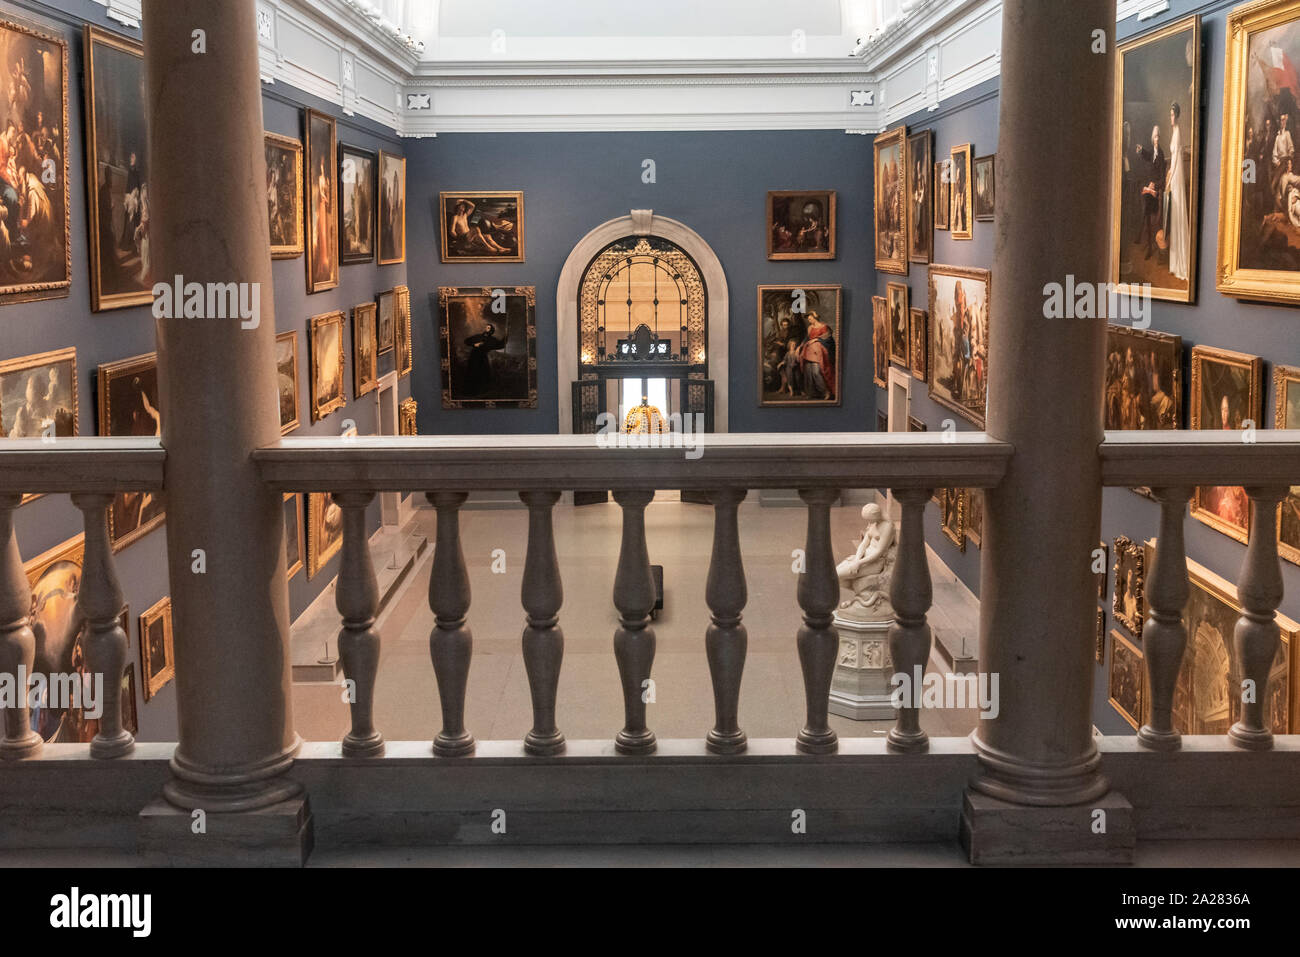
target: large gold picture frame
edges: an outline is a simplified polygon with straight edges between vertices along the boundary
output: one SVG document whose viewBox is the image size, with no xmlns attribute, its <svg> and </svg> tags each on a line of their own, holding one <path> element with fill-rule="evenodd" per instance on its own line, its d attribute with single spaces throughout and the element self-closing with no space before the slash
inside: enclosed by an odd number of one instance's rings
<svg viewBox="0 0 1300 957">
<path fill-rule="evenodd" d="M 962 415 L 982 430 L 985 420 L 991 329 L 991 273 L 988 269 L 932 264 L 928 271 L 928 304 L 929 324 L 927 359 L 928 392 L 932 399 Z M 964 283 L 978 291 L 973 295 L 962 285 L 962 291 L 972 325 L 971 344 L 972 359 L 969 364 L 959 363 L 956 348 L 955 314 L 957 305 L 956 292 L 959 283 Z"/>
<path fill-rule="evenodd" d="M 149 353 L 118 361 L 101 364 L 98 368 L 98 435 L 103 436 L 161 436 L 161 407 L 156 353 Z M 165 497 L 161 490 L 116 493 L 108 512 L 109 535 L 114 551 L 120 550 L 160 526 L 165 520 Z"/>
<path fill-rule="evenodd" d="M 1143 292 L 1142 279 L 1132 267 L 1125 269 L 1125 254 L 1142 258 L 1135 242 L 1139 231 L 1130 220 L 1141 204 L 1144 184 L 1135 179 L 1138 163 L 1146 161 L 1137 148 L 1150 149 L 1149 139 L 1153 120 L 1158 124 L 1167 174 L 1173 170 L 1171 112 L 1176 102 L 1180 110 L 1177 128 L 1180 142 L 1178 166 L 1184 176 L 1186 227 L 1186 279 L 1181 280 L 1169 270 L 1156 269 L 1160 282 L 1152 282 L 1148 291 L 1152 298 L 1188 303 L 1195 302 L 1199 225 L 1201 54 L 1200 16 L 1195 14 L 1116 46 L 1112 147 L 1110 278 L 1121 296 Z M 1182 56 L 1176 76 L 1144 77 L 1138 102 L 1128 102 L 1126 94 L 1142 69 L 1169 71 L 1170 53 Z M 1170 228 L 1165 236 L 1164 249 L 1173 251 L 1172 207 Z M 1151 99 L 1157 86 L 1163 94 L 1152 118 Z M 1148 271 L 1143 257 L 1140 271 Z"/>
<path fill-rule="evenodd" d="M 339 248 L 336 122 L 333 117 L 308 108 L 304 113 L 304 131 L 306 218 L 307 229 L 305 265 L 307 290 L 309 294 L 336 288 L 339 282 Z"/>
<path fill-rule="evenodd" d="M 789 320 L 791 330 L 798 328 L 800 332 L 781 337 L 788 350 L 792 348 L 791 359 L 801 370 L 810 364 L 814 366 L 814 373 L 801 372 L 802 384 L 783 378 L 780 389 L 774 392 L 767 389 L 761 369 L 757 377 L 759 407 L 781 406 L 792 407 L 836 406 L 842 405 L 844 319 L 842 286 L 835 284 L 772 284 L 757 286 L 758 313 L 756 322 L 759 356 L 765 352 L 764 318 L 770 313 Z M 816 391 L 817 375 L 830 390 L 830 395 Z M 794 306 L 795 302 L 803 302 L 805 312 L 797 315 Z M 810 322 L 814 317 L 818 324 L 815 328 Z"/>
<path fill-rule="evenodd" d="M 1190 400 L 1189 420 L 1191 429 L 1243 429 L 1249 421 L 1257 428 L 1263 425 L 1262 359 L 1257 356 L 1197 344 L 1191 351 Z M 1243 488 L 1231 486 L 1215 487 L 1199 486 L 1191 499 L 1191 515 L 1213 528 L 1241 542 L 1248 541 L 1250 515 L 1253 509 Z M 1241 384 L 1230 397 L 1224 390 L 1222 379 L 1225 372 L 1233 375 Z M 1227 422 L 1209 406 L 1221 410 L 1224 397 L 1228 399 Z M 1221 397 L 1216 403 L 1211 392 Z"/>
<path fill-rule="evenodd" d="M 525 224 L 524 193 L 520 190 L 456 190 L 440 192 L 439 197 L 439 249 L 442 263 L 525 262 Z M 453 237 L 452 232 L 460 215 L 465 217 L 466 233 Z"/>
<path fill-rule="evenodd" d="M 910 202 L 905 195 L 908 159 L 906 126 L 901 126 L 876 136 L 873 143 L 875 267 L 877 271 L 904 276 L 909 273 L 908 248 Z"/>
<path fill-rule="evenodd" d="M 302 209 L 303 191 L 303 148 L 301 142 L 295 138 L 264 131 L 264 143 L 268 172 L 268 204 L 271 251 L 272 259 L 296 258 L 304 253 L 303 213 Z M 269 201 L 273 194 L 275 198 L 273 207 Z"/>
</svg>

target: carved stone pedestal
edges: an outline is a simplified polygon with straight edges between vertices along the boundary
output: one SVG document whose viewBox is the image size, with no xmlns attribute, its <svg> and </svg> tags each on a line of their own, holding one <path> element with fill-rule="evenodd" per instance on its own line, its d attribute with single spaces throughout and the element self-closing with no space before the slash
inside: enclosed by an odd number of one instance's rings
<svg viewBox="0 0 1300 957">
<path fill-rule="evenodd" d="M 147 866 L 222 867 L 302 867 L 310 854 L 314 841 L 313 821 L 308 798 L 297 796 L 268 807 L 240 813 L 210 813 L 198 819 L 195 812 L 182 810 L 161 799 L 155 799 L 140 812 L 139 848 Z"/>
<path fill-rule="evenodd" d="M 898 714 L 891 703 L 889 679 L 894 670 L 888 644 L 888 635 L 892 620 L 877 622 L 860 622 L 843 619 L 837 614 L 834 618 L 834 626 L 839 636 L 839 646 L 829 699 L 829 710 L 832 714 L 857 720 L 893 720 Z"/>
<path fill-rule="evenodd" d="M 959 836 L 971 864 L 984 865 L 1056 866 L 1072 864 L 1123 865 L 1132 864 L 1136 838 L 1136 829 L 1133 808 L 1123 796 L 1111 791 L 1088 803 L 1065 806 L 1031 806 L 1017 805 L 967 789 L 964 799 Z"/>
</svg>

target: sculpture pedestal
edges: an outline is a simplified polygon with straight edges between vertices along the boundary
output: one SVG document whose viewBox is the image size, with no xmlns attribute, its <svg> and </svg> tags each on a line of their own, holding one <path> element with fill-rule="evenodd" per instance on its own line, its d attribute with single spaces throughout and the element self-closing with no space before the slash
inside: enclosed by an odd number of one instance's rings
<svg viewBox="0 0 1300 957">
<path fill-rule="evenodd" d="M 890 702 L 891 691 L 889 680 L 894 670 L 888 647 L 888 633 L 893 621 L 860 622 L 843 619 L 837 614 L 833 619 L 839 638 L 839 646 L 829 699 L 829 713 L 857 720 L 893 720 L 898 712 Z"/>
</svg>

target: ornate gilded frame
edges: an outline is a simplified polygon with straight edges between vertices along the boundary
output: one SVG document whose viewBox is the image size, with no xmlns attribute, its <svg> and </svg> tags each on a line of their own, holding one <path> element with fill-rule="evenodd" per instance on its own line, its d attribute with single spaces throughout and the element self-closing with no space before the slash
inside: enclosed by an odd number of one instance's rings
<svg viewBox="0 0 1300 957">
<path fill-rule="evenodd" d="M 878 272 L 907 276 L 909 268 L 908 248 L 909 240 L 910 205 L 906 195 L 908 156 L 907 129 L 905 125 L 876 136 L 873 142 L 873 245 L 875 252 L 875 267 Z M 880 255 L 879 238 L 881 229 L 880 216 L 882 198 L 881 193 L 880 161 L 882 152 L 895 146 L 899 148 L 901 180 L 898 187 L 901 197 L 901 230 L 903 238 L 901 257 L 884 257 Z"/>
<path fill-rule="evenodd" d="M 379 181 L 376 191 L 376 260 L 378 265 L 385 265 L 405 262 L 407 193 L 406 186 L 406 157 L 380 150 L 378 154 L 379 159 L 377 169 Z M 385 163 L 390 160 L 398 163 L 401 169 L 402 215 L 399 232 L 401 249 L 400 256 L 386 259 L 382 257 L 382 243 L 381 239 L 383 222 L 382 183 Z M 522 252 L 522 195 L 521 193 L 520 209 L 521 247 Z"/>
<path fill-rule="evenodd" d="M 353 391 L 355 400 L 377 389 L 378 374 L 377 306 L 375 302 L 359 303 L 353 307 L 352 320 L 353 356 Z M 369 369 L 363 369 L 360 361 L 361 351 L 357 344 L 368 339 L 371 344 Z"/>
<path fill-rule="evenodd" d="M 310 294 L 335 288 L 339 285 L 341 265 L 341 248 L 339 244 L 338 187 L 338 157 L 336 120 L 330 115 L 309 108 L 304 111 L 304 150 L 305 172 L 304 177 L 305 267 L 307 291 Z M 330 222 L 326 228 L 326 236 L 334 238 L 335 246 L 331 274 L 321 278 L 314 274 L 314 232 L 311 228 L 311 198 L 314 173 L 310 168 L 312 152 L 312 120 L 319 120 L 328 126 L 328 159 L 330 201 L 329 210 Z"/>
<path fill-rule="evenodd" d="M 98 435 L 111 436 L 110 425 L 112 420 L 111 385 L 114 380 L 133 376 L 140 372 L 157 367 L 157 353 L 152 352 L 122 360 L 101 364 L 97 371 L 98 415 Z M 119 536 L 113 516 L 114 508 L 108 508 L 109 538 L 115 553 L 158 527 L 166 520 L 165 504 L 158 514 L 144 524 Z M 127 493 L 118 492 L 116 496 L 120 499 Z M 164 492 L 155 492 L 161 497 Z"/>
<path fill-rule="evenodd" d="M 835 318 L 834 333 L 836 338 L 835 361 L 836 385 L 834 399 L 797 399 L 781 400 L 764 398 L 761 368 L 756 376 L 757 380 L 758 403 L 760 407 L 837 407 L 843 405 L 843 370 L 844 334 L 843 293 L 841 284 L 776 284 L 758 285 L 756 294 L 757 308 L 756 326 L 757 338 L 757 355 L 763 356 L 763 297 L 765 292 L 776 290 L 797 290 L 834 291 Z"/>
<path fill-rule="evenodd" d="M 933 165 L 933 130 L 927 129 L 910 135 L 907 139 L 907 151 L 906 194 L 905 199 L 909 205 L 909 224 L 907 244 L 909 262 L 927 264 L 933 260 L 933 241 L 935 189 L 933 179 L 928 180 L 926 185 L 930 210 L 923 223 L 917 223 L 911 215 L 910 198 L 915 191 L 915 165 L 914 150 L 920 150 L 924 156 L 923 175 L 929 178 L 932 174 Z M 916 239 L 923 234 L 925 238 L 923 256 L 914 251 Z"/>
<path fill-rule="evenodd" d="M 279 245 L 271 244 L 271 259 L 284 259 L 295 258 L 304 253 L 303 194 L 303 144 L 296 138 L 264 131 L 264 145 L 290 151 L 294 156 L 294 173 L 296 180 L 292 191 L 293 217 L 297 237 L 295 243 Z"/>
<path fill-rule="evenodd" d="M 939 507 L 940 524 L 943 532 L 963 553 L 966 548 L 966 511 L 965 490 L 961 488 L 943 488 L 940 494 Z M 949 503 L 955 499 L 956 527 L 949 526 L 948 519 Z"/>
<path fill-rule="evenodd" d="M 887 315 L 889 336 L 888 353 L 890 361 L 900 364 L 904 369 L 909 369 L 909 343 L 905 340 L 910 340 L 910 306 L 909 297 L 910 289 L 907 283 L 891 281 L 887 283 Z M 896 349 L 893 318 L 895 296 L 901 297 L 901 308 L 904 314 L 905 328 L 901 354 Z"/>
<path fill-rule="evenodd" d="M 300 372 L 298 339 L 297 334 L 294 330 L 276 335 L 277 343 L 286 341 L 292 343 L 292 371 L 294 398 L 294 412 L 291 421 L 281 423 L 281 434 L 285 435 L 299 427 L 300 423 Z"/>
<path fill-rule="evenodd" d="M 1114 586 L 1111 611 L 1114 618 L 1136 638 L 1141 639 L 1146 612 L 1145 583 L 1146 568 L 1143 547 L 1122 534 L 1114 540 Z M 1134 568 L 1133 589 L 1135 604 L 1135 616 L 1130 616 L 1125 612 L 1122 597 L 1127 590 L 1127 576 L 1123 574 L 1130 567 Z"/>
<path fill-rule="evenodd" d="M 950 165 L 950 158 L 934 162 L 933 181 L 933 229 L 943 231 L 948 231 L 950 225 L 949 221 L 951 197 L 951 184 L 949 175 Z"/>
<path fill-rule="evenodd" d="M 290 564 L 287 560 L 287 540 L 286 544 L 286 576 L 289 581 L 304 568 L 306 555 L 305 544 L 304 514 L 301 498 L 302 493 L 292 492 L 283 494 L 283 503 L 294 502 L 293 509 L 296 515 L 296 531 L 298 560 Z"/>
<path fill-rule="evenodd" d="M 914 379 L 925 382 L 927 378 L 928 366 L 927 360 L 928 346 L 928 312 L 912 306 L 909 310 L 909 365 Z"/>
<path fill-rule="evenodd" d="M 1246 369 L 1249 374 L 1248 410 L 1244 418 L 1253 421 L 1258 428 L 1263 426 L 1262 358 L 1256 356 L 1197 344 L 1191 351 L 1191 367 L 1189 401 L 1189 429 L 1196 430 L 1212 427 L 1201 424 L 1200 410 L 1204 363 L 1210 361 Z M 1191 501 L 1190 511 L 1193 517 L 1228 536 L 1244 543 L 1248 541 L 1250 516 L 1254 514 L 1254 504 L 1250 503 L 1246 526 L 1238 526 L 1221 518 L 1204 505 L 1206 486 L 1197 486 Z"/>
<path fill-rule="evenodd" d="M 399 435 L 408 436 L 418 435 L 417 418 L 418 409 L 417 400 L 408 397 L 399 404 Z"/>
<path fill-rule="evenodd" d="M 525 223 L 524 194 L 522 190 L 456 190 L 439 192 L 439 249 L 441 262 L 450 264 L 461 263 L 520 263 L 525 261 Z M 518 237 L 517 254 L 510 256 L 447 256 L 447 201 L 463 198 L 500 198 L 509 197 L 515 200 L 518 213 L 517 231 Z"/>
<path fill-rule="evenodd" d="M 1111 659 L 1107 674 L 1107 688 L 1108 702 L 1135 730 L 1140 727 L 1143 715 L 1147 707 L 1147 680 L 1143 654 L 1141 649 L 1117 630 L 1111 630 Z M 1114 695 L 1116 657 L 1121 649 L 1137 659 L 1139 682 L 1137 708 L 1139 714 L 1133 715 Z"/>
<path fill-rule="evenodd" d="M 174 638 L 170 596 L 160 600 L 139 617 L 139 633 L 141 664 L 143 676 L 144 698 L 146 702 L 158 693 L 175 676 Z M 151 654 L 148 637 L 149 627 L 160 620 L 164 630 L 164 651 L 166 662 L 161 670 L 155 675 L 151 674 L 152 670 Z"/>
<path fill-rule="evenodd" d="M 70 362 L 72 374 L 70 381 L 74 436 L 79 435 L 79 418 L 78 377 L 75 346 L 66 348 L 4 360 L 0 360 L 0 377 L 46 365 L 61 362 Z M 8 435 L 12 424 L 3 422 L 0 414 L 0 439 Z"/>
<path fill-rule="evenodd" d="M 935 372 L 935 358 L 937 354 L 935 339 L 935 275 L 980 282 L 983 286 L 988 313 L 988 334 L 990 353 L 995 319 L 992 313 L 992 298 L 991 271 L 980 268 L 932 264 L 928 269 L 927 282 L 928 291 L 927 378 L 927 390 L 930 397 L 943 406 L 961 415 L 980 428 L 984 429 L 987 406 L 987 391 L 978 409 L 967 408 L 936 391 Z"/>
<path fill-rule="evenodd" d="M 889 364 L 889 341 L 888 306 L 885 296 L 873 295 L 872 300 L 873 359 L 873 383 L 879 388 L 887 388 L 887 371 Z M 883 343 L 883 350 L 879 344 Z M 883 362 L 879 361 L 883 357 Z"/>
<path fill-rule="evenodd" d="M 440 363 L 442 386 L 442 408 L 447 409 L 476 408 L 537 408 L 538 404 L 535 309 L 536 305 L 536 291 L 534 286 L 495 287 L 455 287 L 439 286 L 438 290 L 439 322 L 442 349 Z M 522 296 L 526 305 L 525 317 L 527 344 L 528 394 L 526 398 L 512 399 L 453 399 L 449 385 L 452 349 L 448 317 L 448 306 L 452 298 L 473 296 L 491 298 L 498 289 L 508 296 Z"/>
<path fill-rule="evenodd" d="M 345 318 L 342 311 L 333 311 L 310 317 L 309 323 L 309 384 L 311 396 L 312 421 L 317 422 L 346 405 L 346 388 L 344 376 L 345 333 L 344 328 Z M 316 388 L 318 375 L 326 370 L 320 367 L 316 340 L 317 332 L 327 324 L 337 324 L 339 347 L 337 364 L 338 368 L 339 394 L 328 399 L 322 405 Z"/>
<path fill-rule="evenodd" d="M 767 224 L 767 259 L 774 261 L 797 260 L 832 260 L 836 258 L 836 243 L 837 221 L 836 216 L 837 194 L 835 189 L 811 189 L 805 190 L 789 189 L 787 190 L 768 190 L 766 206 Z M 773 251 L 773 239 L 772 232 L 775 201 L 779 198 L 801 197 L 825 197 L 826 223 L 829 238 L 827 252 L 790 252 L 778 253 Z"/>
<path fill-rule="evenodd" d="M 950 152 L 950 164 L 955 163 L 957 157 L 961 156 L 965 159 L 966 177 L 964 197 L 955 194 L 955 178 L 951 173 L 954 167 L 950 165 L 950 207 L 949 217 L 950 237 L 955 240 L 969 240 L 973 238 L 973 183 L 972 144 L 966 143 L 952 148 Z M 959 231 L 953 224 L 955 220 L 954 214 L 957 202 L 963 202 L 966 215 L 965 219 L 967 228 Z"/>
<path fill-rule="evenodd" d="M 1275 416 L 1274 427 L 1278 429 L 1300 429 L 1300 422 L 1288 423 L 1286 413 L 1286 393 L 1288 384 L 1293 384 L 1300 390 L 1300 367 L 1277 364 L 1273 370 Z M 1292 545 L 1282 540 L 1282 509 L 1293 507 L 1300 513 L 1300 482 L 1290 488 L 1289 494 L 1282 502 L 1278 511 L 1278 546 L 1281 556 L 1292 563 L 1300 564 L 1300 544 Z"/>
<path fill-rule="evenodd" d="M 399 378 L 410 374 L 412 370 L 412 338 L 410 314 L 410 292 L 408 287 L 399 284 L 394 290 L 395 367 Z"/>
<path fill-rule="evenodd" d="M 341 551 L 343 536 L 342 529 L 335 540 L 329 543 L 321 543 L 321 531 L 324 521 L 324 510 L 329 493 L 309 492 L 308 497 L 306 537 L 307 541 L 307 576 L 309 581 L 315 577 L 331 559 Z M 322 544 L 326 545 L 322 551 Z"/>
</svg>

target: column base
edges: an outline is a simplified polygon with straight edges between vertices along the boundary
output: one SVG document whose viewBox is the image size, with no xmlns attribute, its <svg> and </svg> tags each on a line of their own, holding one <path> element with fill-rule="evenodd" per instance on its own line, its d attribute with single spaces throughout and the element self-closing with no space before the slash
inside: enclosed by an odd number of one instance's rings
<svg viewBox="0 0 1300 957">
<path fill-rule="evenodd" d="M 1238 721 L 1231 728 L 1229 732 L 1229 738 L 1235 746 L 1246 750 L 1259 751 L 1271 750 L 1274 746 L 1273 735 L 1271 731 L 1250 729 Z"/>
<path fill-rule="evenodd" d="M 838 736 L 833 730 L 822 732 L 814 732 L 804 727 L 798 734 L 796 740 L 796 750 L 802 753 L 811 754 L 824 754 L 833 753 L 838 750 Z"/>
<path fill-rule="evenodd" d="M 622 730 L 616 735 L 615 748 L 618 753 L 630 755 L 643 755 L 653 753 L 657 748 L 657 741 L 653 732 L 648 730 L 637 732 L 630 732 Z"/>
<path fill-rule="evenodd" d="M 93 759 L 109 759 L 121 757 L 129 754 L 134 750 L 135 740 L 132 734 L 123 729 L 119 734 L 111 738 L 96 734 L 90 745 L 90 754 Z"/>
<path fill-rule="evenodd" d="M 524 748 L 527 754 L 538 756 L 553 756 L 561 754 L 567 749 L 563 734 L 557 731 L 544 735 L 529 731 L 524 740 Z"/>
<path fill-rule="evenodd" d="M 1132 806 L 1123 796 L 1111 791 L 1095 801 L 1084 804 L 1052 807 L 1017 805 L 967 789 L 964 795 L 959 837 L 971 863 L 978 865 L 1022 865 L 1129 864 L 1133 862 L 1136 841 L 1135 818 Z"/>
<path fill-rule="evenodd" d="M 728 734 L 723 734 L 711 729 L 706 736 L 706 749 L 712 753 L 721 754 L 735 754 L 744 752 L 747 748 L 747 734 L 743 731 L 738 731 Z"/>
<path fill-rule="evenodd" d="M 348 757 L 381 757 L 385 752 L 385 743 L 382 736 L 377 730 L 364 737 L 357 737 L 350 733 L 345 736 L 341 745 L 343 756 Z"/>
<path fill-rule="evenodd" d="M 1143 746 L 1151 750 L 1166 752 L 1175 751 L 1181 749 L 1181 734 L 1176 731 L 1160 731 L 1153 728 L 1149 725 L 1143 725 L 1137 734 L 1138 741 Z"/>
<path fill-rule="evenodd" d="M 458 735 L 452 736 L 440 732 L 436 737 L 433 744 L 433 753 L 439 757 L 459 757 L 474 754 L 476 743 L 473 737 L 467 732 L 462 732 Z"/>
<path fill-rule="evenodd" d="M 923 753 L 929 751 L 929 741 L 928 734 L 922 730 L 912 733 L 902 732 L 896 727 L 890 729 L 887 735 L 886 744 L 888 750 L 897 753 Z"/>
<path fill-rule="evenodd" d="M 39 755 L 43 748 L 44 741 L 36 731 L 32 730 L 26 736 L 16 739 L 5 738 L 0 741 L 0 761 L 23 760 L 33 758 Z"/>
<path fill-rule="evenodd" d="M 306 795 L 251 811 L 240 813 L 207 813 L 200 818 L 160 798 L 153 801 L 140 812 L 139 846 L 142 857 L 147 866 L 264 867 L 302 867 L 310 854 L 314 841 L 313 820 Z M 202 830 L 196 833 L 201 820 Z"/>
</svg>

